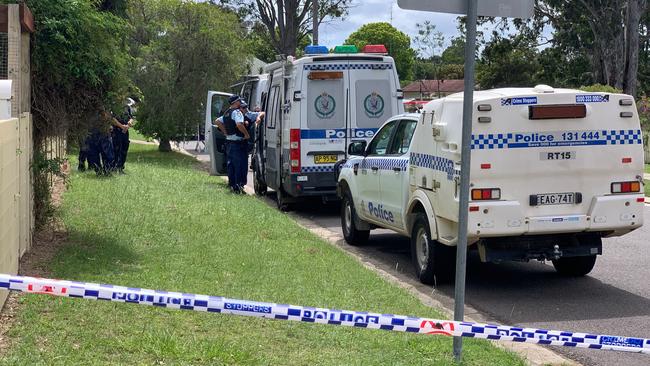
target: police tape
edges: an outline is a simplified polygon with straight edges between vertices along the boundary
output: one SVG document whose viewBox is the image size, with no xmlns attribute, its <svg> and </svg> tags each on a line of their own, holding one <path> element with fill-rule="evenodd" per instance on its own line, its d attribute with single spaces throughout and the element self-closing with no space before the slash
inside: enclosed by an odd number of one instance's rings
<svg viewBox="0 0 650 366">
<path fill-rule="evenodd" d="M 650 339 L 549 330 L 433 319 L 386 314 L 329 309 L 231 299 L 223 297 L 135 288 L 110 285 L 28 277 L 0 274 L 0 289 L 35 294 L 44 294 L 63 297 L 131 303 L 175 309 L 227 314 L 335 325 L 434 335 L 455 336 L 548 345 L 650 354 Z"/>
</svg>

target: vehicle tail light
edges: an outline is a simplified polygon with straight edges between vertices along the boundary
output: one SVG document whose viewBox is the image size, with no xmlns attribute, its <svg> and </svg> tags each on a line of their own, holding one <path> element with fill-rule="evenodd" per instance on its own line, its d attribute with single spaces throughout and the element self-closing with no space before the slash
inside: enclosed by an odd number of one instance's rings
<svg viewBox="0 0 650 366">
<path fill-rule="evenodd" d="M 640 192 L 641 188 L 641 186 L 640 182 L 636 181 L 631 181 L 629 182 L 622 182 L 612 183 L 611 186 L 611 193 L 617 194 L 618 193 L 633 193 Z"/>
<path fill-rule="evenodd" d="M 626 164 L 631 163 L 632 163 L 632 158 L 630 157 L 626 157 L 622 158 L 622 163 Z"/>
<path fill-rule="evenodd" d="M 499 200 L 501 197 L 501 193 L 500 189 L 496 188 L 491 188 L 487 189 L 473 189 L 471 192 L 471 196 L 472 200 L 476 201 L 479 200 Z"/>
<path fill-rule="evenodd" d="M 300 141 L 300 137 L 301 129 L 290 129 L 290 161 L 291 173 L 301 173 L 301 160 Z"/>
</svg>

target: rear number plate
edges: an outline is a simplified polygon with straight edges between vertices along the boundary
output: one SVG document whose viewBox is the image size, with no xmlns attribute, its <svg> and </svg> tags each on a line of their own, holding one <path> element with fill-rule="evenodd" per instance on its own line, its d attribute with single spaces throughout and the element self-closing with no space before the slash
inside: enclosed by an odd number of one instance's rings
<svg viewBox="0 0 650 366">
<path fill-rule="evenodd" d="M 551 194 L 537 194 L 537 205 L 549 205 L 570 204 L 575 204 L 575 193 L 553 193 Z"/>
<path fill-rule="evenodd" d="M 314 163 L 317 164 L 327 164 L 336 163 L 338 160 L 338 155 L 315 155 L 314 158 Z"/>
</svg>

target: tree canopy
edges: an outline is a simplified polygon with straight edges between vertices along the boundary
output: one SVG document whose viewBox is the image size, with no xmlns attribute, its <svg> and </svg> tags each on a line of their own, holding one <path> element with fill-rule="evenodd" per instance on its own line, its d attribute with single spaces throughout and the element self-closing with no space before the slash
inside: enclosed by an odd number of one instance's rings
<svg viewBox="0 0 650 366">
<path fill-rule="evenodd" d="M 138 129 L 145 134 L 157 136 L 161 142 L 161 150 L 169 150 L 169 139 L 195 131 L 204 114 L 202 107 L 208 90 L 225 90 L 245 72 L 248 55 L 243 38 L 244 33 L 235 14 L 220 7 L 205 3 L 198 3 L 179 0 L 132 0 L 129 12 L 132 21 L 135 26 L 133 52 L 136 58 L 134 78 L 145 98 L 138 111 Z"/>
<path fill-rule="evenodd" d="M 387 47 L 389 55 L 394 58 L 398 74 L 401 80 L 411 80 L 413 76 L 413 67 L 415 55 L 415 51 L 411 48 L 411 40 L 409 36 L 398 30 L 388 23 L 383 22 L 365 24 L 349 36 L 345 43 L 354 45 L 360 48 L 369 44 L 383 44 Z"/>
</svg>

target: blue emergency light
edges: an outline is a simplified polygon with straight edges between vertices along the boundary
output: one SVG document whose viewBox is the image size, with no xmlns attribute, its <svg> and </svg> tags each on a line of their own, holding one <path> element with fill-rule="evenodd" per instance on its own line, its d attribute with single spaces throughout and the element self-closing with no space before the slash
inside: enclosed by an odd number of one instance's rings
<svg viewBox="0 0 650 366">
<path fill-rule="evenodd" d="M 320 54 L 328 54 L 329 52 L 328 48 L 326 46 L 316 45 L 307 45 L 304 50 L 305 54 L 309 55 Z"/>
</svg>

